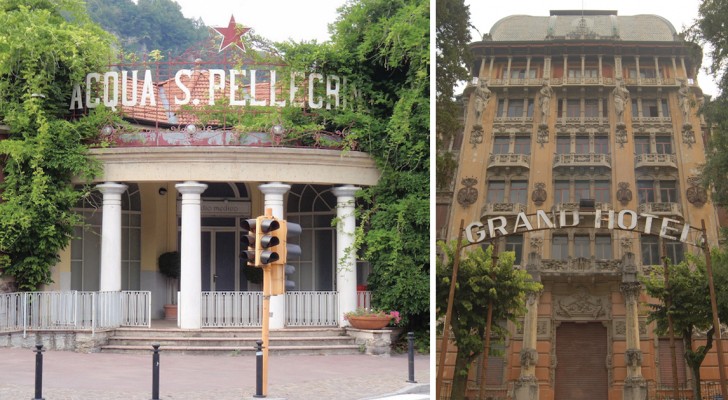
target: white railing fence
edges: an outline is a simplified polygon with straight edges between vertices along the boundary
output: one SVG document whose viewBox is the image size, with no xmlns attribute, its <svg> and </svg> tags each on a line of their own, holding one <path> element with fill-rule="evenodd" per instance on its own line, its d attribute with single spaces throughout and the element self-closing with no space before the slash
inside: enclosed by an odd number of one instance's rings
<svg viewBox="0 0 728 400">
<path fill-rule="evenodd" d="M 111 328 L 122 326 L 150 326 L 151 306 L 151 293 L 138 291 L 103 292 L 61 291 L 59 292 L 24 292 L 0 294 L 0 331 L 39 330 L 91 330 Z"/>
<path fill-rule="evenodd" d="M 285 305 L 286 307 L 286 326 L 334 326 L 338 325 L 338 294 L 334 291 L 290 291 L 286 293 Z"/>
<path fill-rule="evenodd" d="M 261 326 L 262 302 L 262 292 L 209 291 L 211 292 L 202 292 L 201 301 L 201 327 L 244 327 Z"/>
</svg>

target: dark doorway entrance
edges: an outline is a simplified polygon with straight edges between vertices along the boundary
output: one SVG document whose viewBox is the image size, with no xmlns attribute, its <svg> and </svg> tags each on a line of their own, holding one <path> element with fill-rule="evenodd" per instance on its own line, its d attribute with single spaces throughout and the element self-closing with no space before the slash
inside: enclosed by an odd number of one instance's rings
<svg viewBox="0 0 728 400">
<path fill-rule="evenodd" d="M 564 322 L 556 329 L 556 353 L 557 361 L 555 389 L 555 399 L 562 400 L 573 399 L 608 400 L 608 373 L 606 364 L 607 350 L 607 328 L 600 323 L 582 323 Z"/>
</svg>

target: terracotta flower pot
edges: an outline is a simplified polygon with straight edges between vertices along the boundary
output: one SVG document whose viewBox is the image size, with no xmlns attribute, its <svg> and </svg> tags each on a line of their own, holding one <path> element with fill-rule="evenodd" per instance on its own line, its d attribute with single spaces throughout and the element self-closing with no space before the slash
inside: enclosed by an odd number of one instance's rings
<svg viewBox="0 0 728 400">
<path fill-rule="evenodd" d="M 391 317 L 387 316 L 349 316 L 348 319 L 349 322 L 353 328 L 362 329 L 368 329 L 372 330 L 377 329 L 381 329 L 387 326 L 391 320 Z"/>
<path fill-rule="evenodd" d="M 165 320 L 177 320 L 178 308 L 179 307 L 175 304 L 165 304 L 164 306 L 165 316 Z"/>
</svg>

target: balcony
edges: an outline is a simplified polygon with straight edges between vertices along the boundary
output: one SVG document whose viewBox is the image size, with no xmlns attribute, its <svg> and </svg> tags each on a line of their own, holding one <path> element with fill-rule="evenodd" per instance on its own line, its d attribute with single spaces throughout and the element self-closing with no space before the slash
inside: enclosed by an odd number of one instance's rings
<svg viewBox="0 0 728 400">
<path fill-rule="evenodd" d="M 579 210 L 581 214 L 590 214 L 595 212 L 595 210 L 600 210 L 603 212 L 614 210 L 612 203 L 600 202 L 595 202 L 594 210 L 590 210 L 580 209 L 580 202 L 569 202 L 567 203 L 555 203 L 554 208 L 555 212 Z"/>
<path fill-rule="evenodd" d="M 643 203 L 639 205 L 638 210 L 639 213 L 647 213 L 660 216 L 677 216 L 682 217 L 682 209 L 680 203 L 668 202 L 653 202 L 649 203 Z"/>
<path fill-rule="evenodd" d="M 481 211 L 481 217 L 487 217 L 503 215 L 515 215 L 521 212 L 526 212 L 527 207 L 526 204 L 518 203 L 486 203 L 483 207 Z"/>
<path fill-rule="evenodd" d="M 566 154 L 556 154 L 554 157 L 553 169 L 566 167 L 571 168 L 579 167 L 602 168 L 611 169 L 611 154 L 602 154 L 590 153 L 584 154 L 568 153 Z"/>
<path fill-rule="evenodd" d="M 495 168 L 504 168 L 507 170 L 511 168 L 522 168 L 526 170 L 530 169 L 530 155 L 526 154 L 491 154 L 489 157 L 487 167 L 488 169 Z"/>
<path fill-rule="evenodd" d="M 635 169 L 644 168 L 648 168 L 652 167 L 657 168 L 670 168 L 677 169 L 677 158 L 675 154 L 644 153 L 635 156 Z"/>
<path fill-rule="evenodd" d="M 591 258 L 584 258 L 580 257 L 574 258 L 570 257 L 564 260 L 552 259 L 543 259 L 541 262 L 541 274 L 552 275 L 556 274 L 561 275 L 600 274 L 617 275 L 621 273 L 621 261 L 617 259 L 599 260 Z"/>
</svg>

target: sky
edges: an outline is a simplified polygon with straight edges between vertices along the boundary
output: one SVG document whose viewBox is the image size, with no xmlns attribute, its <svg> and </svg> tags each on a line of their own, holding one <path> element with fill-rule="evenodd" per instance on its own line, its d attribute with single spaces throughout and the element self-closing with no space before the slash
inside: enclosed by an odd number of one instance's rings
<svg viewBox="0 0 728 400">
<path fill-rule="evenodd" d="M 345 4 L 345 0 L 317 0 L 313 2 L 289 0 L 174 0 L 181 6 L 183 15 L 188 18 L 197 18 L 201 17 L 206 25 L 212 27 L 227 27 L 232 14 L 237 23 L 251 28 L 259 35 L 275 42 L 280 42 L 292 39 L 296 41 L 311 40 L 315 39 L 320 42 L 329 40 L 328 25 L 336 20 L 338 14 L 337 9 Z"/>
<path fill-rule="evenodd" d="M 548 16 L 550 10 L 583 9 L 600 10 L 617 10 L 619 15 L 656 14 L 670 21 L 677 31 L 681 32 L 697 18 L 699 4 L 699 0 L 689 0 L 677 2 L 622 0 L 545 0 L 490 1 L 480 0 L 465 0 L 465 4 L 470 6 L 471 23 L 477 30 L 471 30 L 472 41 L 478 40 L 482 35 L 489 32 L 494 23 L 507 16 L 518 14 L 541 16 Z M 714 80 L 701 70 L 698 79 L 698 84 L 703 90 L 705 94 L 716 95 L 718 91 Z M 704 55 L 703 67 L 708 65 L 707 59 Z"/>
</svg>

